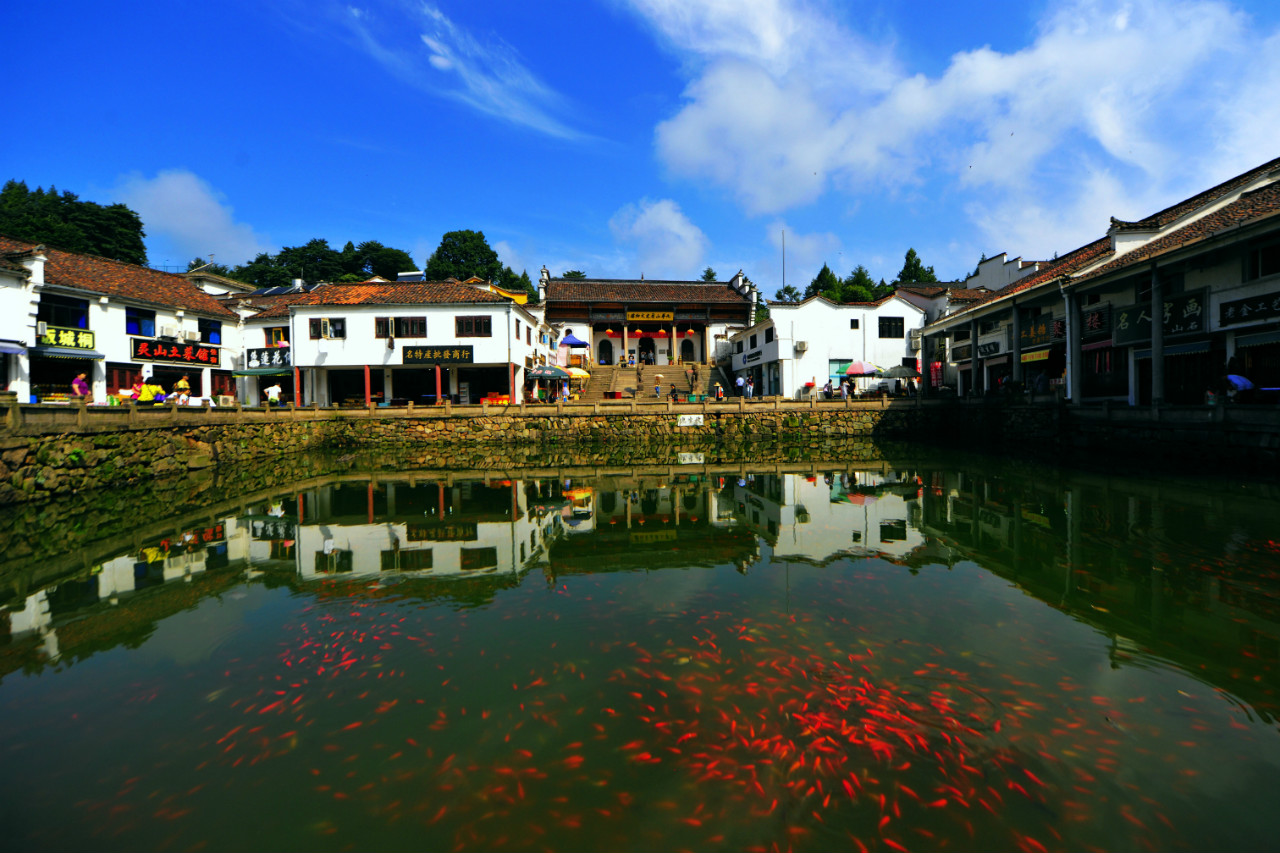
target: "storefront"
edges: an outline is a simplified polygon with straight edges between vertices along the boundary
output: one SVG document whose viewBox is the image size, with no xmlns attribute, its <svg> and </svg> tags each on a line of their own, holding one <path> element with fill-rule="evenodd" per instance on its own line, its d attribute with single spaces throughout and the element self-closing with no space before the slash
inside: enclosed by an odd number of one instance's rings
<svg viewBox="0 0 1280 853">
<path fill-rule="evenodd" d="M 30 377 L 30 402 L 58 402 L 68 400 L 71 395 L 71 383 L 82 372 L 90 384 L 94 383 L 96 363 L 104 360 L 104 355 L 95 350 L 95 332 L 86 329 L 49 326 L 45 325 L 39 344 L 28 349 L 28 366 Z"/>
<path fill-rule="evenodd" d="M 1202 289 L 1175 294 L 1163 302 L 1162 330 L 1164 363 L 1163 401 L 1172 404 L 1200 404 L 1223 372 L 1226 359 L 1222 343 L 1215 346 L 1208 336 L 1205 313 L 1207 291 Z M 1148 302 L 1115 308 L 1112 340 L 1115 346 L 1132 348 L 1133 365 L 1131 369 L 1136 385 L 1136 396 L 1130 391 L 1131 400 L 1141 405 L 1151 405 L 1153 393 L 1151 306 Z"/>
</svg>

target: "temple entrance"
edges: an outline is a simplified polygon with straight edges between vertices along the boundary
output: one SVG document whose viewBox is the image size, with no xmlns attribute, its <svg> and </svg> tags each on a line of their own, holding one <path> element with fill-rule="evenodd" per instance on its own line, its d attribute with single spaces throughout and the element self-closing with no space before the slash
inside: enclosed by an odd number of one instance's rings
<svg viewBox="0 0 1280 853">
<path fill-rule="evenodd" d="M 680 357 L 683 363 L 693 363 L 696 359 L 696 348 L 692 339 L 687 337 L 680 343 Z"/>
<path fill-rule="evenodd" d="M 644 364 L 656 364 L 656 349 L 654 339 L 645 337 L 641 338 L 637 341 L 638 355 L 640 362 Z"/>
<path fill-rule="evenodd" d="M 611 341 L 607 339 L 602 339 L 598 345 L 597 363 L 601 365 L 609 365 L 613 363 L 613 345 Z"/>
</svg>

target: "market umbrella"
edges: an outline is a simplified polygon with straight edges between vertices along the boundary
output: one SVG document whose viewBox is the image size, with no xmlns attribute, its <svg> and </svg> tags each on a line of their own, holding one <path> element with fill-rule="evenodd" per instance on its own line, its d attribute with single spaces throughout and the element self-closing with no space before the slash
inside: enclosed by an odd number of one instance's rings
<svg viewBox="0 0 1280 853">
<path fill-rule="evenodd" d="M 660 379 L 664 378 L 664 374 L 661 373 L 655 374 L 656 379 Z"/>
<path fill-rule="evenodd" d="M 571 333 L 567 333 L 560 343 L 560 346 L 575 348 L 589 347 L 588 343 L 577 338 Z"/>
<path fill-rule="evenodd" d="M 849 364 L 844 375 L 851 376 L 873 376 L 879 373 L 879 369 L 872 364 L 864 361 L 854 361 Z"/>
<path fill-rule="evenodd" d="M 576 367 L 569 367 L 567 371 L 570 377 L 576 379 L 586 379 L 590 377 L 590 373 L 582 368 Z"/>
<path fill-rule="evenodd" d="M 570 378 L 570 374 L 565 370 L 552 365 L 545 365 L 536 367 L 529 369 L 526 373 L 527 378 L 536 379 L 552 379 L 561 380 Z"/>
<path fill-rule="evenodd" d="M 896 365 L 884 371 L 882 375 L 886 378 L 895 379 L 918 379 L 922 375 L 913 368 L 905 365 Z"/>
</svg>

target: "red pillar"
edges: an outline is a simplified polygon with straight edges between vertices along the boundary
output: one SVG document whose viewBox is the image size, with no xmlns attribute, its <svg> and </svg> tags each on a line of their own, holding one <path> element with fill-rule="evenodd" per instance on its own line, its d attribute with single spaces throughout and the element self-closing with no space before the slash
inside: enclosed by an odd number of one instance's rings
<svg viewBox="0 0 1280 853">
<path fill-rule="evenodd" d="M 304 497 L 302 493 L 299 493 L 297 497 L 297 524 L 301 525 L 304 520 Z"/>
<path fill-rule="evenodd" d="M 516 377 L 516 367 L 515 363 L 509 363 L 509 399 L 512 404 L 518 402 L 515 375 Z"/>
<path fill-rule="evenodd" d="M 367 484 L 367 504 L 368 524 L 374 524 L 374 485 L 372 481 Z M 369 369 L 366 365 L 366 371 Z"/>
<path fill-rule="evenodd" d="M 296 365 L 293 369 L 294 389 L 294 403 L 299 406 L 302 405 L 303 397 L 302 392 L 302 388 L 300 380 L 300 370 Z"/>
<path fill-rule="evenodd" d="M 441 521 L 445 518 L 445 508 L 444 504 L 445 494 L 445 488 L 443 483 L 438 483 L 438 516 Z"/>
<path fill-rule="evenodd" d="M 371 401 L 371 376 L 370 367 L 367 363 L 364 367 L 364 375 L 365 403 L 366 407 L 370 405 Z"/>
<path fill-rule="evenodd" d="M 442 405 L 444 401 L 444 396 L 441 384 L 442 378 L 442 370 L 440 365 L 436 363 L 435 368 L 436 392 L 436 401 L 437 405 Z"/>
</svg>

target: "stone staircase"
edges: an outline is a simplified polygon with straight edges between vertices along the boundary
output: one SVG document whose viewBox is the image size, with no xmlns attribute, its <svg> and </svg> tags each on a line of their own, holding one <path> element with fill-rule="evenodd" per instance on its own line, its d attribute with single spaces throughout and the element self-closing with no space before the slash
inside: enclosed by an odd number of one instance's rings
<svg viewBox="0 0 1280 853">
<path fill-rule="evenodd" d="M 591 371 L 591 378 L 580 392 L 579 401 L 585 403 L 593 403 L 605 400 L 607 392 L 621 392 L 623 399 L 655 400 L 654 387 L 661 382 L 661 398 L 666 398 L 673 382 L 681 394 L 709 395 L 715 381 L 721 382 L 726 387 L 726 397 L 730 396 L 730 390 L 725 378 L 717 367 L 699 364 L 697 383 L 692 379 L 692 365 L 662 365 L 642 366 L 640 372 L 640 382 L 637 387 L 637 375 L 635 366 L 608 366 L 594 365 Z"/>
</svg>

